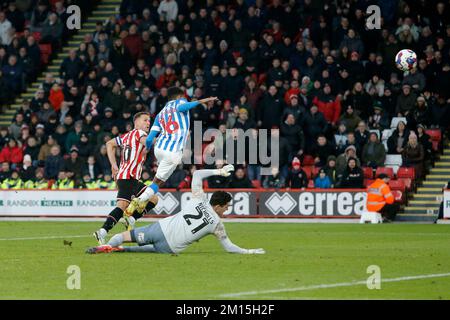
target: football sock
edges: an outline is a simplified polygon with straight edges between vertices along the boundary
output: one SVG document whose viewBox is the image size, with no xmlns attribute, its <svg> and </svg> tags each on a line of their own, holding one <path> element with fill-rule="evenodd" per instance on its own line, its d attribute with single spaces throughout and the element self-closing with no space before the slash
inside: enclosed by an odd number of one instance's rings
<svg viewBox="0 0 450 320">
<path fill-rule="evenodd" d="M 156 183 L 152 183 L 151 185 L 147 187 L 143 193 L 139 196 L 139 200 L 142 201 L 146 201 L 151 198 L 150 197 L 158 192 L 159 188 L 157 184 Z"/>
<path fill-rule="evenodd" d="M 145 210 L 141 213 L 139 213 L 136 211 L 134 212 L 132 216 L 137 220 L 143 216 L 145 214 L 149 213 L 155 206 L 155 204 L 153 202 L 149 201 L 146 206 Z"/>
<path fill-rule="evenodd" d="M 117 207 L 111 211 L 106 220 L 102 228 L 104 228 L 107 232 L 112 229 L 117 222 L 122 218 L 123 214 L 123 210 L 118 207 Z"/>
<path fill-rule="evenodd" d="M 109 240 L 108 245 L 111 245 L 112 247 L 116 247 L 122 244 L 123 242 L 123 235 L 121 234 L 116 234 Z"/>
<path fill-rule="evenodd" d="M 125 252 L 148 252 L 152 253 L 157 252 L 152 244 L 147 244 L 149 245 L 137 246 L 126 246 L 123 248 Z"/>
</svg>

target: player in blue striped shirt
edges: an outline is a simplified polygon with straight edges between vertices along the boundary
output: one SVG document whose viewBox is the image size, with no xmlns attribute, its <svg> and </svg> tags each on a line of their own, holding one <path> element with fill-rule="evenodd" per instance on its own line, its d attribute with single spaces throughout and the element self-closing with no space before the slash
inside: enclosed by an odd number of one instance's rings
<svg viewBox="0 0 450 320">
<path fill-rule="evenodd" d="M 168 89 L 168 97 L 169 101 L 156 117 L 146 141 L 146 147 L 148 151 L 153 144 L 155 138 L 156 138 L 154 150 L 155 156 L 158 162 L 158 168 L 153 182 L 139 197 L 134 199 L 127 208 L 126 213 L 135 211 L 142 212 L 151 196 L 157 193 L 160 187 L 171 175 L 176 168 L 181 162 L 186 141 L 189 134 L 190 122 L 189 110 L 201 104 L 206 104 L 217 99 L 217 97 L 211 97 L 196 101 L 188 102 L 184 96 L 184 91 L 177 87 L 172 87 Z"/>
</svg>

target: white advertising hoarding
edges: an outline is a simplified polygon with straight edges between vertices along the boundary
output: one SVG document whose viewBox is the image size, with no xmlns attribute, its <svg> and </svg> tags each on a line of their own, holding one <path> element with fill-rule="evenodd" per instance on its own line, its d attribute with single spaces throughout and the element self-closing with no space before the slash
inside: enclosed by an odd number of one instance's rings
<svg viewBox="0 0 450 320">
<path fill-rule="evenodd" d="M 450 218 L 450 190 L 445 190 L 444 193 L 444 218 Z"/>
</svg>

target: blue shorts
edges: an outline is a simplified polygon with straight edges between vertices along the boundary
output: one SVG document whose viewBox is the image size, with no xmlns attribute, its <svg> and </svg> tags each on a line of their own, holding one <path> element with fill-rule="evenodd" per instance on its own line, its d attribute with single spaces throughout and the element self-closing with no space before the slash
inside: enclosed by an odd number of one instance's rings
<svg viewBox="0 0 450 320">
<path fill-rule="evenodd" d="M 152 244 L 154 247 L 156 252 L 161 253 L 173 253 L 173 252 L 168 244 L 166 239 L 163 233 L 159 221 L 150 225 L 133 229 L 130 233 L 132 241 L 140 245 L 145 245 Z"/>
</svg>

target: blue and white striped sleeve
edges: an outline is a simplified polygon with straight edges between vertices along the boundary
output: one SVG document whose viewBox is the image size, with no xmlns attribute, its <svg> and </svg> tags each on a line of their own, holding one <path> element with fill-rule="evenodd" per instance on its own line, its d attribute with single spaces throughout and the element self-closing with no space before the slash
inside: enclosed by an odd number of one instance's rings
<svg viewBox="0 0 450 320">
<path fill-rule="evenodd" d="M 155 131 L 160 132 L 161 130 L 160 118 L 160 114 L 159 113 L 156 117 L 154 122 L 150 130 L 153 131 Z"/>
<path fill-rule="evenodd" d="M 186 112 L 200 104 L 198 101 L 186 102 L 186 100 L 184 99 L 180 99 L 177 103 L 176 110 L 179 112 Z"/>
</svg>

